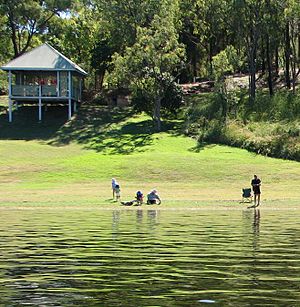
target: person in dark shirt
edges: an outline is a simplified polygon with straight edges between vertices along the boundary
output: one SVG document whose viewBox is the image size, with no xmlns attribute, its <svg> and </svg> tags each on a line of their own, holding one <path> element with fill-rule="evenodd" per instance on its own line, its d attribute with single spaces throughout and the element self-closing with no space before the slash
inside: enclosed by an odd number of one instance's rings
<svg viewBox="0 0 300 307">
<path fill-rule="evenodd" d="M 260 204 L 260 200 L 261 190 L 260 192 L 261 180 L 256 176 L 258 175 L 254 175 L 254 177 L 251 182 L 252 189 L 254 194 L 254 206 L 256 206 L 256 202 L 257 202 L 257 206 L 261 205 Z"/>
</svg>

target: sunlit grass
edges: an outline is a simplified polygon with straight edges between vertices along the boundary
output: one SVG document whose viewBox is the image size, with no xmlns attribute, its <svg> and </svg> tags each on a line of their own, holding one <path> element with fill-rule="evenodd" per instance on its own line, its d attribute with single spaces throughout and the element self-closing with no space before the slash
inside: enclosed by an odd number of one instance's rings
<svg viewBox="0 0 300 307">
<path fill-rule="evenodd" d="M 177 129 L 166 129 L 165 132 L 155 133 L 152 128 L 150 119 L 146 115 L 114 118 L 111 124 L 104 121 L 99 126 L 96 119 L 87 120 L 82 117 L 76 117 L 70 122 L 62 126 L 50 137 L 40 140 L 32 138 L 30 140 L 10 138 L 0 140 L 0 200 L 2 204 L 13 202 L 76 204 L 95 204 L 112 205 L 110 183 L 111 178 L 115 177 L 119 180 L 123 199 L 132 199 L 136 190 L 141 189 L 146 193 L 152 188 L 157 188 L 166 204 L 193 205 L 199 203 L 224 201 L 240 201 L 241 188 L 249 186 L 253 174 L 257 173 L 262 180 L 263 199 L 268 201 L 275 200 L 284 200 L 294 202 L 300 199 L 299 183 L 300 179 L 300 164 L 297 162 L 268 158 L 250 153 L 245 150 L 217 145 L 210 145 L 199 147 L 193 139 L 182 136 Z M 47 127 L 35 127 L 35 129 L 47 129 Z M 4 131 L 8 137 L 9 132 Z M 17 129 L 17 125 L 12 129 Z"/>
</svg>

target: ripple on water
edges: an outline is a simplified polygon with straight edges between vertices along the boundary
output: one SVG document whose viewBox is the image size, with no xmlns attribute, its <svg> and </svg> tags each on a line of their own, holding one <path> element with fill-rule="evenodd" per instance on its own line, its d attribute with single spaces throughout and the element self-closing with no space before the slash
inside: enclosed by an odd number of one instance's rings
<svg viewBox="0 0 300 307">
<path fill-rule="evenodd" d="M 296 306 L 300 299 L 300 279 L 299 275 L 300 263 L 300 211 L 279 211 L 275 213 L 271 211 L 207 211 L 130 210 L 126 211 L 99 210 L 95 212 L 80 210 L 58 210 L 14 211 L 5 210 L 1 211 L 2 222 L 0 226 L 0 303 L 5 306 L 21 305 L 66 306 L 80 305 L 93 306 L 172 306 L 195 306 L 203 304 L 214 304 L 220 306 Z"/>
</svg>

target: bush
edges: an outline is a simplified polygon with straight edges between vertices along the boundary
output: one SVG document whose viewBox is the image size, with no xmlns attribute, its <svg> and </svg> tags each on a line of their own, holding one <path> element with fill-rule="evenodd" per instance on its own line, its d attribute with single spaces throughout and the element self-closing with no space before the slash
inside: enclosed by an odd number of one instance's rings
<svg viewBox="0 0 300 307">
<path fill-rule="evenodd" d="M 0 72 L 0 95 L 7 95 L 8 93 L 8 88 L 7 73 L 5 72 Z"/>
<path fill-rule="evenodd" d="M 177 84 L 173 83 L 167 87 L 165 91 L 164 96 L 161 102 L 161 113 L 163 117 L 169 117 L 177 114 L 180 110 L 180 108 L 183 104 L 183 93 L 181 88 Z M 151 94 L 151 90 L 137 88 L 132 91 L 132 98 L 131 102 L 135 110 L 139 112 L 144 111 L 152 117 L 154 103 L 153 99 L 153 95 Z"/>
<path fill-rule="evenodd" d="M 245 126 L 241 123 L 235 122 L 229 122 L 223 132 L 224 132 L 222 142 L 228 145 L 240 147 L 259 154 L 275 157 L 295 160 L 300 161 L 300 132 L 299 123 L 296 121 L 289 123 L 284 122 L 270 123 L 252 123 Z"/>
<path fill-rule="evenodd" d="M 257 98 L 253 105 L 249 105 L 244 92 L 236 92 L 232 100 L 234 104 L 238 106 L 236 112 L 231 112 L 225 121 L 222 117 L 222 103 L 220 100 L 220 95 L 213 93 L 190 96 L 187 101 L 188 105 L 185 113 L 186 121 L 185 132 L 197 138 L 199 142 L 215 142 L 243 148 L 261 154 L 274 157 L 292 159 L 300 161 L 300 93 L 294 94 L 288 91 L 282 91 L 271 97 L 266 93 L 262 91 L 257 93 Z"/>
</svg>

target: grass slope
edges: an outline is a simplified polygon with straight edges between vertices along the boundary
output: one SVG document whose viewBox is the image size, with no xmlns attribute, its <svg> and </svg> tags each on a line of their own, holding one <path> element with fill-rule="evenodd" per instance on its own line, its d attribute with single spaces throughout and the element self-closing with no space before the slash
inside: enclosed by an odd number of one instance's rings
<svg viewBox="0 0 300 307">
<path fill-rule="evenodd" d="M 151 121 L 146 115 L 135 116 L 129 111 L 107 110 L 100 107 L 85 106 L 69 123 L 65 121 L 65 110 L 52 108 L 46 113 L 45 122 L 39 125 L 31 116 L 33 109 L 20 109 L 16 114 L 14 123 L 9 124 L 0 116 L 0 204 L 20 204 L 25 202 L 29 204 L 76 205 L 87 204 L 112 206 L 110 183 L 111 177 L 116 177 L 120 182 L 123 200 L 132 199 L 136 190 L 141 189 L 146 193 L 152 188 L 157 188 L 166 205 L 195 205 L 201 203 L 232 203 L 240 201 L 241 187 L 248 187 L 254 172 L 262 178 L 263 199 L 270 203 L 275 200 L 284 201 L 288 204 L 296 204 L 300 199 L 300 166 L 299 162 L 268 158 L 250 153 L 245 150 L 217 145 L 199 147 L 194 140 L 180 135 L 180 122 L 172 122 L 165 125 L 164 132 L 154 133 Z"/>
</svg>

